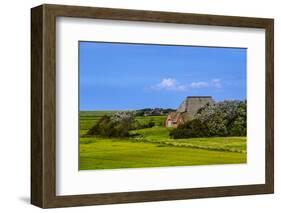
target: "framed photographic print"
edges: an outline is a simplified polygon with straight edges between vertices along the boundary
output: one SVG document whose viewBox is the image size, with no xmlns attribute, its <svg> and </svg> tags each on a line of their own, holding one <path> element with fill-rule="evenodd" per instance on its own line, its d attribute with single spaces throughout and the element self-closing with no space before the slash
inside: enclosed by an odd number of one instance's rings
<svg viewBox="0 0 281 213">
<path fill-rule="evenodd" d="M 169 200 L 273 193 L 274 189 L 274 66 L 273 19 L 193 14 L 57 5 L 42 5 L 31 9 L 31 75 L 32 91 L 31 110 L 32 114 L 31 169 L 31 204 L 44 208 Z"/>
</svg>

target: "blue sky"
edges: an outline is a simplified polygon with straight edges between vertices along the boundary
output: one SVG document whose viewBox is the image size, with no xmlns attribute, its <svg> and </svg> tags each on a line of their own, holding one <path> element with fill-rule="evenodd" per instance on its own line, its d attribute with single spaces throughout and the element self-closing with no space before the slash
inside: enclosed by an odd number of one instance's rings
<svg viewBox="0 0 281 213">
<path fill-rule="evenodd" d="M 91 42 L 79 42 L 80 100 L 80 110 L 128 110 L 152 107 L 177 108 L 186 96 L 192 96 L 205 95 L 212 96 L 216 101 L 237 99 L 242 100 L 246 99 L 246 64 L 247 50 L 243 48 L 226 48 L 182 46 L 135 44 Z"/>
</svg>

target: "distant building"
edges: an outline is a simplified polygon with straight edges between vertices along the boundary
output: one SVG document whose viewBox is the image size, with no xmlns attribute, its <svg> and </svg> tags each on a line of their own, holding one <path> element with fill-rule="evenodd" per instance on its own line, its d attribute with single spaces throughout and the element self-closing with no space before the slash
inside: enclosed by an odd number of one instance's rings
<svg viewBox="0 0 281 213">
<path fill-rule="evenodd" d="M 176 112 L 170 112 L 167 117 L 166 122 L 166 127 L 174 127 L 174 128 L 178 127 L 179 124 L 182 124 L 187 121 L 193 119 L 198 110 L 207 104 L 214 104 L 214 101 L 211 96 L 188 96 L 181 104 L 177 110 Z"/>
</svg>

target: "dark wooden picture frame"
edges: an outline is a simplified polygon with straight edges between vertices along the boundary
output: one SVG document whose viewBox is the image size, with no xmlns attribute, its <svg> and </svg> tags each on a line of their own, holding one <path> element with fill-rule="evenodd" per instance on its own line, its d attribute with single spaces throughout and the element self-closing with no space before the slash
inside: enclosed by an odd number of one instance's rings
<svg viewBox="0 0 281 213">
<path fill-rule="evenodd" d="M 171 200 L 212 197 L 246 195 L 274 193 L 274 19 L 241 17 L 193 14 L 147 11 L 73 6 L 53 5 L 42 5 L 31 9 L 31 119 L 31 204 L 44 208 L 75 206 L 108 204 Z M 150 22 L 222 26 L 256 28 L 260 28 L 265 29 L 266 39 L 266 59 L 266 117 L 265 121 L 266 127 L 266 135 L 265 139 L 266 145 L 265 154 L 266 158 L 265 179 L 265 184 L 251 185 L 243 185 L 200 188 L 126 192 L 118 193 L 112 193 L 60 196 L 56 196 L 56 66 L 56 17 L 65 17 L 86 18 Z"/>
</svg>

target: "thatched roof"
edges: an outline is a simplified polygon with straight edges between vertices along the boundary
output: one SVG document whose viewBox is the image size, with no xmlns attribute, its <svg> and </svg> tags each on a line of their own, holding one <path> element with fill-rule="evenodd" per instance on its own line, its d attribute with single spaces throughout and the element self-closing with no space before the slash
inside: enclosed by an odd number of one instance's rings
<svg viewBox="0 0 281 213">
<path fill-rule="evenodd" d="M 181 104 L 178 109 L 177 112 L 178 113 L 184 113 L 183 115 L 185 119 L 192 119 L 194 116 L 198 111 L 201 108 L 207 104 L 214 104 L 214 101 L 211 96 L 188 96 Z"/>
</svg>

